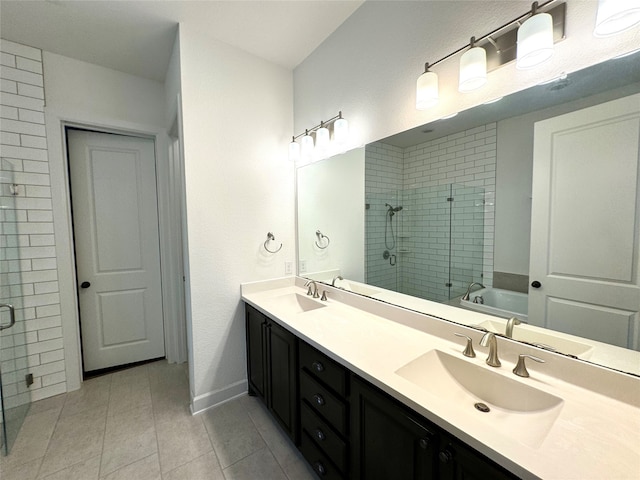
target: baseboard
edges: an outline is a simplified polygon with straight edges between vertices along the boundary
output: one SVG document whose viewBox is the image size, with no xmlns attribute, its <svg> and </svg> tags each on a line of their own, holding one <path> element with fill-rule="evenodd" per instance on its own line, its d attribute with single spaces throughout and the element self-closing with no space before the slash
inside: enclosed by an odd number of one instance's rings
<svg viewBox="0 0 640 480">
<path fill-rule="evenodd" d="M 192 398 L 190 409 L 193 415 L 199 414 L 208 409 L 224 403 L 247 393 L 248 388 L 248 384 L 247 380 L 242 380 L 218 390 L 206 393 Z"/>
</svg>

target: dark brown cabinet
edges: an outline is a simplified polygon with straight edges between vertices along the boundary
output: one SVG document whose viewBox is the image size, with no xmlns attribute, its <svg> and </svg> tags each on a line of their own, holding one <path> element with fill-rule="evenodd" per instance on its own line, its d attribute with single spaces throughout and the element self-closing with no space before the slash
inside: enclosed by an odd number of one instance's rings
<svg viewBox="0 0 640 480">
<path fill-rule="evenodd" d="M 370 383 L 362 379 L 334 360 L 300 339 L 250 305 L 246 305 L 247 362 L 249 393 L 261 397 L 275 418 L 296 444 L 319 478 L 345 480 L 513 480 L 518 478 L 500 466 Z"/>
<path fill-rule="evenodd" d="M 437 479 L 437 453 L 438 437 L 436 428 L 412 413 L 407 409 L 378 390 L 354 376 L 352 383 L 352 418 L 353 478 L 371 480 L 416 480 L 421 479 L 428 480 Z"/>
<path fill-rule="evenodd" d="M 246 305 L 247 361 L 249 393 L 260 397 L 289 436 L 297 444 L 299 431 L 298 422 L 299 418 L 297 396 L 298 387 L 297 378 L 297 338 L 291 333 L 273 321 L 251 306 Z"/>
</svg>

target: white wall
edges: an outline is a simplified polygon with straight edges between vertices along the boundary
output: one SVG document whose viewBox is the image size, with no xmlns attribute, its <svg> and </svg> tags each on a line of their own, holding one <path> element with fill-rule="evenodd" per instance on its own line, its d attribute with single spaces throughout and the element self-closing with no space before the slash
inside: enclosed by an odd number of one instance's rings
<svg viewBox="0 0 640 480">
<path fill-rule="evenodd" d="M 488 83 L 477 92 L 466 94 L 457 93 L 458 57 L 434 67 L 440 78 L 440 103 L 431 110 L 420 112 L 415 109 L 415 84 L 427 61 L 433 62 L 467 44 L 471 35 L 480 36 L 526 12 L 531 3 L 520 1 L 481 1 L 366 2 L 294 71 L 295 132 L 317 123 L 317 118 L 328 118 L 340 109 L 356 133 L 354 143 L 360 145 L 412 128 L 451 113 L 469 108 L 494 98 L 526 88 L 564 72 L 568 73 L 602 61 L 615 55 L 635 49 L 640 43 L 640 29 L 636 28 L 610 38 L 598 39 L 592 36 L 597 4 L 595 0 L 569 0 L 567 10 L 567 38 L 556 46 L 556 51 L 551 61 L 532 70 L 519 72 L 512 63 L 490 73 Z"/>
<path fill-rule="evenodd" d="M 61 310 L 63 324 L 65 357 L 68 391 L 80 387 L 81 371 L 75 281 L 67 172 L 62 123 L 66 122 L 97 128 L 112 129 L 149 135 L 156 138 L 157 154 L 161 163 L 166 162 L 166 133 L 164 127 L 165 106 L 163 85 L 159 83 L 52 53 L 43 51 L 46 103 L 45 109 L 56 243 L 56 254 L 59 278 Z"/>
<path fill-rule="evenodd" d="M 284 275 L 285 261 L 295 261 L 294 194 L 294 167 L 287 159 L 287 147 L 293 131 L 292 106 L 292 72 L 221 43 L 213 42 L 188 24 L 180 24 L 180 51 L 189 269 L 187 281 L 192 347 L 191 354 L 193 410 L 198 411 L 246 391 L 246 367 L 244 310 L 240 297 L 239 283 Z M 284 246 L 278 254 L 266 255 L 262 246 L 270 230 Z"/>
<path fill-rule="evenodd" d="M 339 270 L 343 277 L 364 283 L 364 231 L 365 227 L 364 198 L 365 148 L 358 148 L 316 163 L 299 168 L 297 172 L 298 196 L 298 245 L 300 261 L 306 261 L 306 271 L 302 274 L 333 270 Z M 316 242 L 321 246 L 325 246 L 326 240 L 319 241 L 315 233 L 318 229 L 329 238 L 329 245 L 324 249 L 316 247 Z"/>
</svg>

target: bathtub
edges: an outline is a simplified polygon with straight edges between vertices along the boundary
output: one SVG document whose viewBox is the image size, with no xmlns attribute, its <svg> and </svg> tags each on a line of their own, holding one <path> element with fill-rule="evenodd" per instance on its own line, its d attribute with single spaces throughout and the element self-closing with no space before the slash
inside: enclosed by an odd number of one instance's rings
<svg viewBox="0 0 640 480">
<path fill-rule="evenodd" d="M 501 289 L 489 288 L 484 288 L 471 292 L 469 300 L 460 299 L 460 305 L 466 308 L 506 318 L 516 317 L 521 320 L 528 321 L 528 294 L 516 292 Z M 480 297 L 484 300 L 483 304 L 472 302 L 476 297 Z"/>
</svg>

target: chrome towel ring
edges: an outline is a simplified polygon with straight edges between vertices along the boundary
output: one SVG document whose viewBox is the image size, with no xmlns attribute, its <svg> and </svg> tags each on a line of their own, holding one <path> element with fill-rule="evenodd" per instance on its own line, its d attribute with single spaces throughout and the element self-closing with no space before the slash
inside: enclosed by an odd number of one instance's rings
<svg viewBox="0 0 640 480">
<path fill-rule="evenodd" d="M 330 238 L 327 236 L 322 234 L 320 230 L 316 230 L 316 236 L 318 237 L 318 241 L 315 241 L 315 245 L 320 249 L 325 249 L 329 246 L 330 242 Z M 321 244 L 325 238 L 326 239 L 326 243 L 322 246 Z"/>
<path fill-rule="evenodd" d="M 271 241 L 275 241 L 275 237 L 272 232 L 268 232 L 267 235 L 267 239 L 264 243 L 264 247 L 266 251 L 273 254 L 279 252 L 281 249 L 283 245 L 281 242 L 280 246 L 275 250 L 270 250 L 268 246 L 269 242 Z"/>
</svg>

